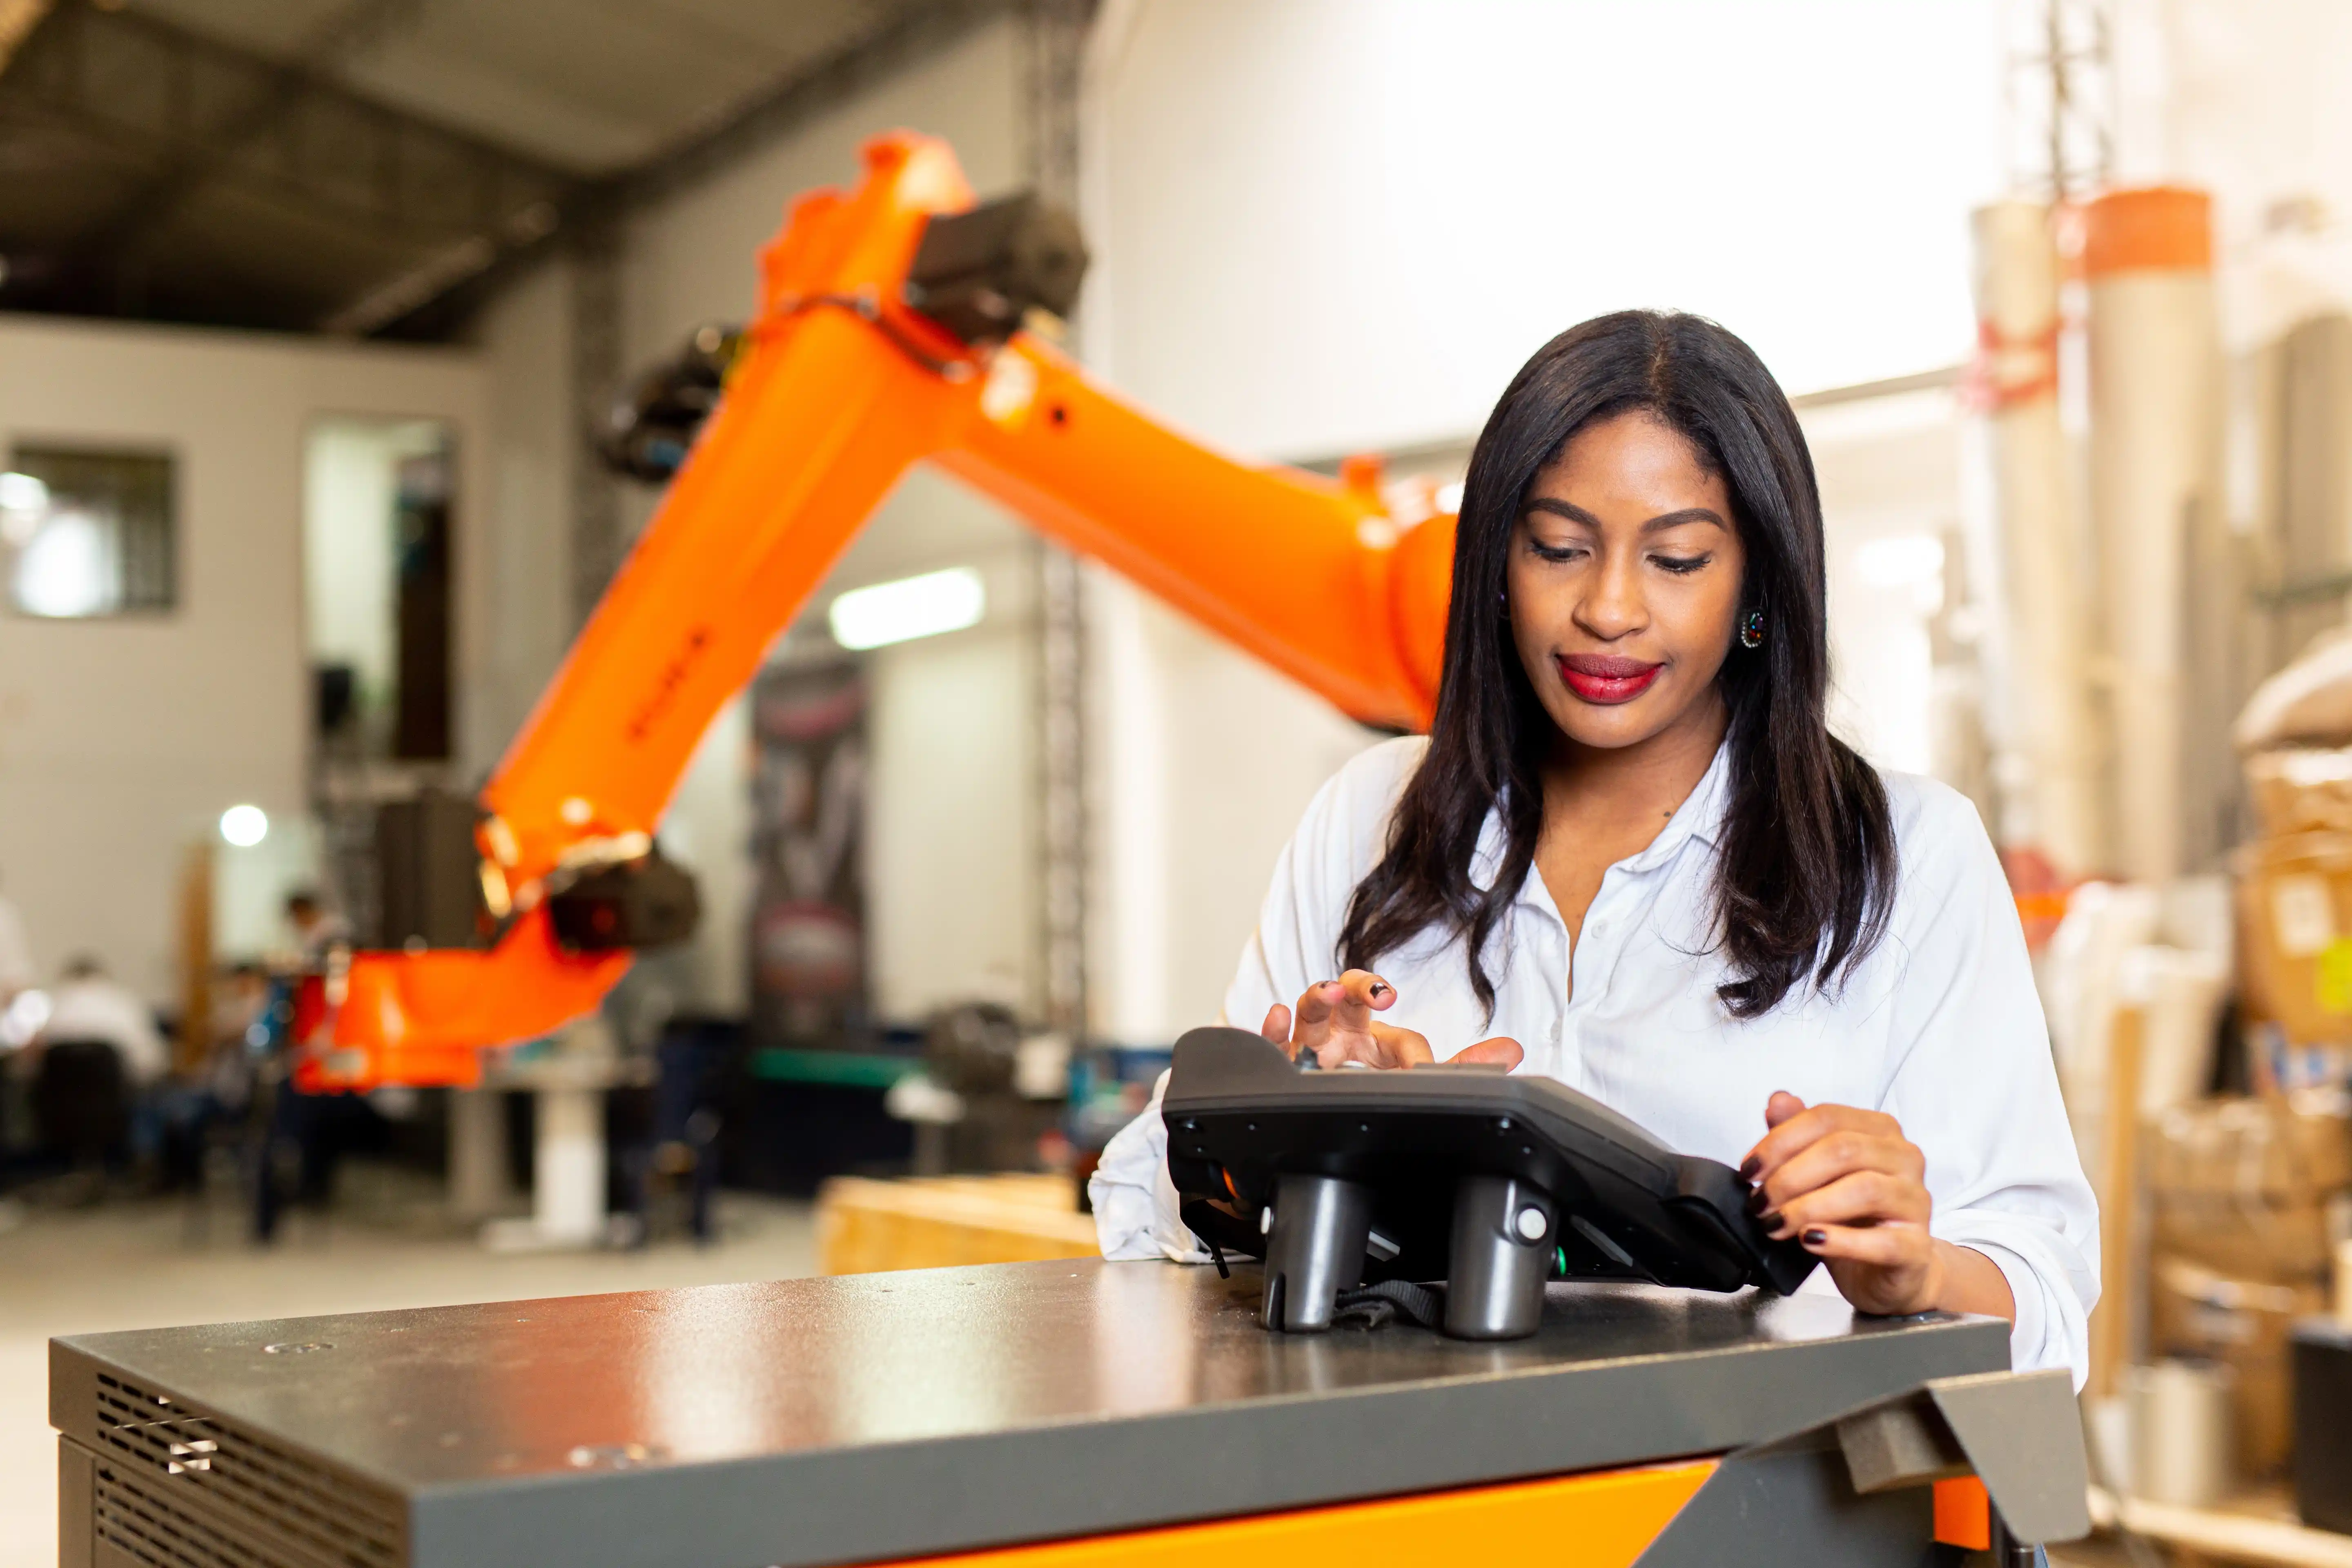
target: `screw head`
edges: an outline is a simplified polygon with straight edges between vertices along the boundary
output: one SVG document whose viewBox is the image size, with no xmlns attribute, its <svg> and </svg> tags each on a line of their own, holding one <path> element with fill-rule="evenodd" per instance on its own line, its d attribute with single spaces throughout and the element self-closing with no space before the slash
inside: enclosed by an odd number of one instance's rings
<svg viewBox="0 0 2352 1568">
<path fill-rule="evenodd" d="M 1529 1206 L 1521 1209 L 1516 1216 L 1515 1226 L 1519 1237 L 1529 1242 L 1541 1241 L 1548 1232 L 1548 1222 L 1545 1215 L 1538 1208 Z"/>
<path fill-rule="evenodd" d="M 1260 1211 L 1259 1229 L 1262 1236 L 1270 1234 L 1274 1220 L 1274 1214 L 1270 1205 Z"/>
</svg>

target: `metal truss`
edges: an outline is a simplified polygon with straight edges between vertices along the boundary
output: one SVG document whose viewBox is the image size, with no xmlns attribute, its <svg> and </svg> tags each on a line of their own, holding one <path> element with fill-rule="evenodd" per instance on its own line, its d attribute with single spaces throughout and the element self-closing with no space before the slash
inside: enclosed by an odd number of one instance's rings
<svg viewBox="0 0 2352 1568">
<path fill-rule="evenodd" d="M 225 184 L 296 215 L 346 226 L 376 244 L 429 255 L 474 236 L 535 240 L 582 182 L 560 171 L 379 104 L 341 87 L 323 74 L 335 58 L 400 18 L 414 0 L 358 0 L 285 60 L 267 59 L 137 13 L 72 4 L 55 8 L 26 38 L 0 78 L 0 127 L 18 136 L 77 139 L 116 173 L 111 197 L 59 234 L 1 234 L 17 265 L 28 260 L 45 298 L 71 310 L 137 314 L 154 245 L 194 197 Z"/>
<path fill-rule="evenodd" d="M 2058 203 L 2084 197 L 2105 186 L 2112 175 L 2114 157 L 2114 96 L 2108 0 L 2011 0 L 2007 17 L 2011 44 L 2006 81 L 2009 172 L 2014 187 Z"/>
<path fill-rule="evenodd" d="M 1078 561 L 1068 551 L 1040 539 L 1035 545 L 1039 610 L 1036 626 L 1037 721 L 1040 834 L 1038 941 L 1045 1022 L 1076 1042 L 1087 1035 L 1088 1014 L 1086 950 L 1087 830 L 1086 758 L 1084 581 Z M 1024 7 L 1027 119 L 1027 163 L 1034 186 L 1051 200 L 1074 209 L 1077 204 L 1080 142 L 1080 74 L 1085 42 L 1096 0 L 1027 0 Z"/>
</svg>

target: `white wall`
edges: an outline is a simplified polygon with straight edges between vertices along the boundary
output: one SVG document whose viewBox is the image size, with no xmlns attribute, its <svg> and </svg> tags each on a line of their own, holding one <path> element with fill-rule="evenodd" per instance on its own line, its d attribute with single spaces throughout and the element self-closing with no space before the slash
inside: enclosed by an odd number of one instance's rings
<svg viewBox="0 0 2352 1568">
<path fill-rule="evenodd" d="M 1545 339 L 1584 317 L 1625 306 L 1675 306 L 1715 316 L 1750 340 L 1793 393 L 1945 365 L 1970 341 L 1965 218 L 1970 203 L 1999 192 L 2001 80 L 1993 0 L 1788 0 L 1764 7 L 1716 0 L 1456 0 L 1440 6 L 1410 0 L 1138 0 L 1109 16 L 1088 147 L 1098 266 L 1087 303 L 1089 355 L 1163 412 L 1239 447 L 1291 456 L 1449 438 L 1476 428 L 1511 373 Z"/>
<path fill-rule="evenodd" d="M 1035 1004 L 1034 680 L 1028 653 L 1025 531 L 950 481 L 919 469 L 886 501 L 807 606 L 813 616 L 845 588 L 949 564 L 980 566 L 991 588 L 988 619 L 971 631 L 873 653 L 872 770 L 866 840 L 875 1004 L 886 1019 L 914 1020 L 935 1004 L 978 995 Z M 672 352 L 703 321 L 742 322 L 756 300 L 758 252 L 779 230 L 787 204 L 813 187 L 853 184 L 861 175 L 858 148 L 876 133 L 904 127 L 947 137 L 983 197 L 1022 184 L 1022 34 L 1010 18 L 989 25 L 703 183 L 632 217 L 625 237 L 622 263 L 624 367 L 632 372 Z M 664 842 L 698 873 L 706 913 L 691 963 L 696 1007 L 739 1013 L 748 1005 L 745 942 L 752 888 L 742 705 L 739 700 L 714 723 L 665 821 Z M 626 503 L 636 526 L 650 513 L 659 493 L 634 486 Z"/>
<path fill-rule="evenodd" d="M 570 538 L 573 519 L 573 467 L 577 437 L 572 353 L 572 273 L 561 259 L 539 267 L 493 300 L 475 324 L 475 336 L 488 384 L 488 514 L 495 522 L 486 544 L 487 565 L 499 585 L 498 612 L 485 631 L 458 718 L 461 752 L 468 783 L 485 776 L 529 713 L 568 648 L 572 633 Z"/>
<path fill-rule="evenodd" d="M 0 886 L 21 906 L 44 969 L 79 951 L 97 952 L 126 982 L 161 1003 L 175 996 L 175 882 L 188 842 L 209 832 L 224 806 L 249 799 L 280 818 L 300 814 L 310 693 L 303 648 L 300 551 L 304 434 L 313 419 L 329 413 L 415 416 L 447 420 L 458 435 L 457 668 L 461 695 L 474 687 L 498 595 L 478 522 L 487 474 L 483 371 L 465 351 L 344 348 L 300 340 L 0 317 L 0 439 L 168 448 L 176 456 L 180 605 L 166 616 L 50 623 L 0 613 Z"/>
<path fill-rule="evenodd" d="M 1929 773 L 1935 763 L 1933 673 L 1929 623 L 1941 605 L 1945 571 L 1966 572 L 1966 561 L 1942 559 L 1947 536 L 1962 526 L 1962 411 L 1952 389 L 1929 389 L 1800 411 L 1815 464 L 1823 507 L 1832 669 L 1832 726 L 1876 764 L 1903 771 Z"/>
<path fill-rule="evenodd" d="M 1957 363 L 1970 342 L 1966 213 L 1999 187 L 2000 82 L 1993 0 L 1896 5 L 1824 0 L 1758 7 L 1705 0 L 1633 5 L 1563 0 L 1113 0 L 1090 46 L 1084 211 L 1095 260 L 1080 320 L 1089 365 L 1150 408 L 1239 451 L 1297 458 L 1466 439 L 1527 353 L 1577 320 L 1625 305 L 1672 306 L 1712 314 L 1750 340 L 1793 393 L 1911 374 Z M 1313 697 L 1115 584 L 1094 597 L 1097 868 L 1091 950 L 1098 1027 L 1117 1038 L 1160 1042 L 1214 1014 L 1281 845 L 1317 784 L 1371 737 Z M 1863 438 L 1824 457 L 1833 531 L 1853 547 L 1956 506 L 1952 459 L 1938 455 L 1908 500 L 1865 494 L 1891 448 Z M 1847 718 L 1906 763 L 1918 747 L 1901 720 L 1908 682 L 1860 679 Z"/>
</svg>

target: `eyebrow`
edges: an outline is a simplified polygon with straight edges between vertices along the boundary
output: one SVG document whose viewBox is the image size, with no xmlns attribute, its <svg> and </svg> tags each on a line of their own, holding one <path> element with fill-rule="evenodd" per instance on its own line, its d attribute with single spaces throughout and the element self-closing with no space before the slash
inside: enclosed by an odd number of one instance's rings
<svg viewBox="0 0 2352 1568">
<path fill-rule="evenodd" d="M 1682 509 L 1653 517 L 1640 526 L 1643 533 L 1657 531 L 1691 522 L 1708 522 L 1728 532 L 1730 528 L 1724 519 L 1710 508 L 1696 507 Z M 1549 512 L 1596 529 L 1603 526 L 1596 516 L 1572 503 L 1546 497 L 1538 497 L 1527 502 L 1525 510 Z"/>
</svg>

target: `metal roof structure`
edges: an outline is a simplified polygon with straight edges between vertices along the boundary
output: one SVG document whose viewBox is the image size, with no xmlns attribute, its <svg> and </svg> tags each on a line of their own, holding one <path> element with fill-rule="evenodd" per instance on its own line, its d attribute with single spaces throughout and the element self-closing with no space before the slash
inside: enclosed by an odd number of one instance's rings
<svg viewBox="0 0 2352 1568">
<path fill-rule="evenodd" d="M 0 308 L 365 336 L 441 337 L 518 261 L 697 173 L 1006 7 L 1010 0 L 0 0 Z"/>
</svg>

